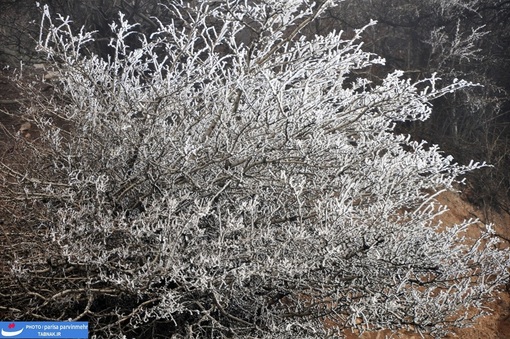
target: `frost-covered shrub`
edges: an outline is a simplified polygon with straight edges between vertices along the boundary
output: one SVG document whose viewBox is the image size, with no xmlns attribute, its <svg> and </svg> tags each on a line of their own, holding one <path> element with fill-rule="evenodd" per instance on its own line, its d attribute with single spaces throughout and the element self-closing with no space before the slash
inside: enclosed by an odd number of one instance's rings
<svg viewBox="0 0 510 339">
<path fill-rule="evenodd" d="M 362 330 L 410 328 L 439 335 L 450 327 L 468 325 L 476 310 L 507 277 L 508 252 L 498 250 L 489 226 L 474 245 L 468 245 L 460 235 L 472 221 L 442 231 L 434 218 L 444 210 L 434 199 L 441 191 L 453 189 L 459 175 L 483 165 L 474 163 L 463 167 L 436 147 L 393 132 L 396 122 L 428 119 L 431 109 L 430 100 L 469 85 L 462 81 L 437 89 L 435 77 L 413 84 L 396 71 L 375 84 L 362 77 L 366 68 L 385 61 L 363 50 L 358 36 L 344 37 L 340 31 L 308 40 L 298 33 L 335 2 L 273 1 L 246 2 L 233 0 L 218 2 L 199 1 L 194 9 L 183 4 L 168 6 L 175 19 L 147 37 L 122 17 L 112 25 L 111 58 L 103 59 L 86 51 L 94 33 L 72 31 L 69 20 L 44 14 L 39 46 L 61 73 L 58 98 L 31 108 L 32 119 L 41 130 L 40 140 L 32 144 L 32 157 L 46 170 L 21 172 L 4 168 L 4 172 L 18 179 L 18 193 L 39 202 L 40 223 L 59 250 L 49 258 L 39 258 L 41 266 L 47 261 L 47 272 L 63 277 L 53 291 L 42 291 L 27 314 L 32 316 L 89 319 L 93 333 L 101 337 L 214 337 L 323 338 L 327 333 L 351 327 Z M 28 286 L 43 274 L 28 263 L 35 258 L 22 258 L 12 270 Z M 128 37 L 140 41 L 135 48 L 125 43 Z M 324 322 L 337 324 L 328 329 Z"/>
</svg>

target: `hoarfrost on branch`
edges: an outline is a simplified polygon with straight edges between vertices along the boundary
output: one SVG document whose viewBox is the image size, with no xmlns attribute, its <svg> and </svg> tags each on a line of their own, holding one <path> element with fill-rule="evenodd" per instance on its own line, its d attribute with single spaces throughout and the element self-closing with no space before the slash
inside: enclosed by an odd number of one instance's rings
<svg viewBox="0 0 510 339">
<path fill-rule="evenodd" d="M 172 334 L 193 337 L 324 337 L 325 333 L 348 328 L 363 330 L 408 328 L 441 336 L 451 327 L 470 324 L 469 312 L 478 307 L 507 279 L 508 252 L 496 249 L 497 242 L 488 228 L 475 245 L 469 246 L 460 235 L 473 220 L 442 230 L 433 218 L 445 210 L 435 200 L 440 191 L 453 190 L 459 176 L 484 164 L 459 165 L 434 146 L 394 132 L 397 122 L 427 120 L 431 111 L 430 100 L 470 85 L 464 81 L 438 86 L 438 76 L 413 84 L 398 70 L 373 83 L 363 74 L 385 61 L 361 48 L 362 28 L 350 35 L 336 31 L 325 36 L 305 37 L 300 30 L 318 18 L 333 1 L 198 1 L 195 8 L 176 1 L 166 7 L 174 19 L 146 37 L 121 14 L 118 22 L 112 24 L 111 55 L 104 59 L 86 49 L 94 34 L 81 31 L 73 33 L 68 18 L 53 19 L 47 10 L 44 15 L 39 47 L 61 71 L 61 101 L 43 112 L 73 127 L 65 131 L 50 123 L 34 110 L 33 120 L 41 126 L 44 150 L 37 154 L 48 163 L 48 171 L 25 176 L 23 196 L 44 196 L 48 222 L 66 263 L 89 270 L 82 283 L 92 292 L 108 287 L 110 295 L 131 296 L 134 306 L 109 316 L 115 324 L 104 325 L 98 335 L 128 336 L 135 327 L 165 321 L 174 325 Z M 101 317 L 90 307 L 89 317 Z M 24 270 L 18 264 L 16 274 Z"/>
</svg>

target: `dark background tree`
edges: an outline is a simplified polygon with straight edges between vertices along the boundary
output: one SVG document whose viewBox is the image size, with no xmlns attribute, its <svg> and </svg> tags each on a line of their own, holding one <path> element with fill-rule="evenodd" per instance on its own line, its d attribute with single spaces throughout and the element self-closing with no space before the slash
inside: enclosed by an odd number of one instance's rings
<svg viewBox="0 0 510 339">
<path fill-rule="evenodd" d="M 371 19 L 378 20 L 378 25 L 364 35 L 365 47 L 386 58 L 388 69 L 403 69 L 410 78 L 417 80 L 437 72 L 446 82 L 456 78 L 461 78 L 483 85 L 462 92 L 458 92 L 437 101 L 434 106 L 434 113 L 431 119 L 424 123 L 402 124 L 401 131 L 410 133 L 418 140 L 424 139 L 438 144 L 448 153 L 453 154 L 458 161 L 463 163 L 473 158 L 484 160 L 495 166 L 470 175 L 473 194 L 467 194 L 473 204 L 506 209 L 508 213 L 508 197 L 510 193 L 510 146 L 510 101 L 508 92 L 510 85 L 510 1 L 495 0 L 449 1 L 435 0 L 419 1 L 397 0 L 345 1 L 329 11 L 327 17 L 316 24 L 311 33 L 322 33 L 335 29 L 353 30 Z"/>
</svg>

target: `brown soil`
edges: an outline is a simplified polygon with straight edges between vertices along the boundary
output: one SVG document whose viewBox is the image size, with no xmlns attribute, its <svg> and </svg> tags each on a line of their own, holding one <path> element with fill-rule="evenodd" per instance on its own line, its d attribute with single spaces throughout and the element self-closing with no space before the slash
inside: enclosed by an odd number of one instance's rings
<svg viewBox="0 0 510 339">
<path fill-rule="evenodd" d="M 489 209 L 482 209 L 472 206 L 463 199 L 462 195 L 449 192 L 440 197 L 441 203 L 445 204 L 451 209 L 441 217 L 442 222 L 447 225 L 458 223 L 465 219 L 474 218 L 478 218 L 484 223 L 494 223 L 496 234 L 505 239 L 510 239 L 510 214 L 503 212 L 499 213 Z M 456 330 L 449 338 L 484 339 L 499 339 L 510 338 L 510 295 L 507 291 L 497 296 L 496 300 L 488 306 L 494 311 L 493 315 L 480 318 L 474 327 Z M 467 231 L 467 236 L 476 237 L 479 230 L 475 224 Z"/>
<path fill-rule="evenodd" d="M 461 193 L 448 192 L 442 194 L 438 199 L 440 203 L 448 206 L 449 210 L 440 216 L 440 220 L 445 226 L 457 224 L 467 219 L 479 219 L 481 222 L 470 227 L 466 233 L 467 238 L 475 238 L 479 235 L 481 227 L 486 223 L 491 223 L 495 225 L 496 234 L 504 239 L 510 239 L 510 214 L 503 212 L 498 213 L 489 209 L 485 210 L 475 207 L 466 201 Z M 486 316 L 479 318 L 473 327 L 460 329 L 455 329 L 452 334 L 444 338 L 451 339 L 455 338 L 466 339 L 501 339 L 510 338 L 510 295 L 509 291 L 505 291 L 496 296 L 495 300 L 491 304 L 485 305 L 493 311 L 492 315 Z M 423 338 L 419 334 L 407 331 L 401 331 L 392 334 L 391 331 L 379 331 L 377 332 L 366 332 L 361 335 L 362 339 L 381 339 L 390 338 L 413 339 Z M 355 339 L 361 336 L 351 332 L 346 334 L 346 339 Z M 431 338 L 427 336 L 424 338 Z"/>
</svg>

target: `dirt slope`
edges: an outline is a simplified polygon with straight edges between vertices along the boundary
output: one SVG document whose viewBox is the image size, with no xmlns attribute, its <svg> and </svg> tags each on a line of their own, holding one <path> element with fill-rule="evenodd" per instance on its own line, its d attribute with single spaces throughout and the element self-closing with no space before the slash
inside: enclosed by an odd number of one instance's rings
<svg viewBox="0 0 510 339">
<path fill-rule="evenodd" d="M 438 200 L 443 204 L 449 206 L 449 211 L 445 212 L 440 218 L 441 222 L 446 226 L 462 222 L 463 220 L 477 218 L 483 223 L 494 223 L 497 234 L 505 239 L 510 239 L 510 214 L 503 212 L 496 212 L 492 210 L 484 210 L 475 207 L 467 202 L 463 194 L 451 192 L 443 193 Z M 456 329 L 451 335 L 444 338 L 453 339 L 453 338 L 468 339 L 503 339 L 510 338 L 510 291 L 507 291 L 498 295 L 495 301 L 487 306 L 495 312 L 491 315 L 480 318 L 473 328 Z M 364 333 L 361 337 L 363 339 L 383 339 L 387 338 L 414 339 L 422 338 L 419 334 L 407 331 L 402 331 L 393 335 L 390 331 L 381 331 L 377 332 Z M 468 237 L 476 237 L 480 230 L 481 224 L 471 226 L 466 235 Z M 351 339 L 360 338 L 358 334 L 352 333 L 346 333 L 346 338 Z"/>
</svg>

